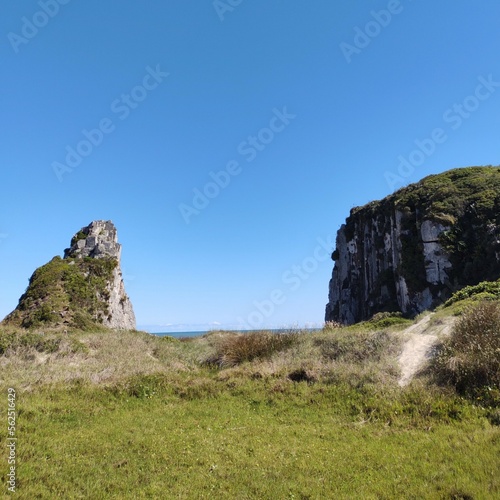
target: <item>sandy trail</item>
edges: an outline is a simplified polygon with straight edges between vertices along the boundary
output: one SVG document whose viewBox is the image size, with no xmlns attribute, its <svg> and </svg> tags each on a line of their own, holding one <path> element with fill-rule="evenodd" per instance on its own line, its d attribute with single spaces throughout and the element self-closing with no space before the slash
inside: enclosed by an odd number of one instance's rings
<svg viewBox="0 0 500 500">
<path fill-rule="evenodd" d="M 398 383 L 401 387 L 407 385 L 430 357 L 432 353 L 433 348 L 441 337 L 449 335 L 455 318 L 445 318 L 441 322 L 433 323 L 430 318 L 435 314 L 431 313 L 422 318 L 420 321 L 406 329 L 404 333 L 408 338 L 403 347 L 403 350 L 398 360 L 401 370 L 401 376 Z"/>
</svg>

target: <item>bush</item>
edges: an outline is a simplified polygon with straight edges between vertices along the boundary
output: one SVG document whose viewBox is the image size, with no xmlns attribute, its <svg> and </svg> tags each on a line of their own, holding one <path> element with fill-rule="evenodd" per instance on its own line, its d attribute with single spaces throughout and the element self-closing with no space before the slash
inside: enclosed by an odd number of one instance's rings
<svg viewBox="0 0 500 500">
<path fill-rule="evenodd" d="M 213 356 L 206 360 L 206 364 L 215 364 L 221 367 L 229 367 L 238 365 L 246 361 L 251 361 L 258 358 L 266 358 L 277 352 L 284 350 L 297 343 L 299 335 L 297 332 L 276 333 L 265 331 L 257 331 L 243 334 L 236 334 L 232 336 L 223 338 L 219 341 L 216 347 L 216 352 Z"/>
<path fill-rule="evenodd" d="M 39 352 L 48 353 L 53 353 L 58 351 L 61 342 L 61 338 L 49 336 L 39 333 L 28 332 L 18 333 L 11 331 L 0 331 L 0 355 L 4 354 L 9 350 L 16 351 L 22 348 L 32 348 Z"/>
<path fill-rule="evenodd" d="M 457 389 L 461 393 L 483 399 L 490 399 L 497 393 L 500 382 L 500 302 L 484 301 L 467 309 L 457 322 L 450 337 L 442 346 L 435 360 L 435 367 L 440 378 L 447 382 L 451 382 Z M 499 398 L 495 395 L 494 400 Z"/>
<path fill-rule="evenodd" d="M 376 314 L 367 322 L 371 327 L 375 329 L 388 328 L 397 325 L 408 325 L 412 323 L 411 320 L 404 318 L 401 312 L 381 312 Z"/>
<path fill-rule="evenodd" d="M 500 299 L 500 281 L 483 281 L 476 285 L 472 286 L 467 286 L 456 292 L 444 303 L 444 307 L 447 307 L 459 301 L 471 298 L 478 299 L 485 299 L 489 300 Z"/>
<path fill-rule="evenodd" d="M 389 334 L 385 332 L 363 332 L 355 333 L 348 331 L 343 332 L 339 329 L 338 333 L 326 338 L 321 338 L 315 339 L 314 344 L 320 347 L 322 357 L 327 360 L 344 361 L 357 363 L 369 360 L 380 360 L 391 346 L 392 340 Z"/>
<path fill-rule="evenodd" d="M 323 328 L 325 331 L 329 331 L 339 329 L 344 327 L 344 325 L 342 323 L 334 321 L 326 321 Z"/>
</svg>

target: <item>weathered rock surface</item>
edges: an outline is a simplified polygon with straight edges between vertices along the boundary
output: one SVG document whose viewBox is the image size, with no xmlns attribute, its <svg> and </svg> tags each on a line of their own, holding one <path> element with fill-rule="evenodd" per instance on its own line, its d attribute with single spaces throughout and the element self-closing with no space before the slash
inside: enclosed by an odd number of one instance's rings
<svg viewBox="0 0 500 500">
<path fill-rule="evenodd" d="M 412 316 L 440 304 L 459 288 L 486 280 L 497 280 L 500 276 L 500 167 L 470 167 L 450 171 L 426 178 L 416 184 L 410 185 L 383 199 L 351 210 L 350 215 L 337 233 L 336 248 L 331 257 L 335 263 L 329 287 L 329 300 L 326 307 L 325 320 L 349 324 L 368 319 L 376 313 L 385 311 L 400 312 Z"/>
<path fill-rule="evenodd" d="M 5 318 L 4 322 L 23 327 L 49 326 L 54 327 L 64 326 L 80 328 L 92 328 L 93 324 L 115 329 L 136 329 L 135 316 L 131 302 L 125 291 L 120 265 L 121 253 L 121 246 L 118 242 L 116 229 L 112 221 L 94 221 L 73 236 L 70 247 L 64 251 L 64 259 L 56 257 L 33 273 L 28 288 L 21 298 L 16 309 Z"/>
<path fill-rule="evenodd" d="M 113 270 L 112 279 L 108 286 L 109 295 L 108 302 L 108 315 L 103 317 L 103 325 L 114 329 L 135 329 L 136 321 L 131 301 L 126 294 L 120 266 L 121 256 L 121 246 L 118 242 L 116 229 L 112 221 L 94 221 L 89 225 L 81 229 L 72 239 L 70 248 L 65 250 L 65 258 L 110 258 L 118 260 L 118 264 Z"/>
<path fill-rule="evenodd" d="M 114 225 L 111 221 L 94 221 L 74 235 L 71 241 L 71 247 L 65 250 L 64 258 L 75 257 L 79 258 L 88 257 L 96 258 L 111 257 L 120 260 L 121 256 L 121 246 L 118 242 L 116 229 Z"/>
</svg>

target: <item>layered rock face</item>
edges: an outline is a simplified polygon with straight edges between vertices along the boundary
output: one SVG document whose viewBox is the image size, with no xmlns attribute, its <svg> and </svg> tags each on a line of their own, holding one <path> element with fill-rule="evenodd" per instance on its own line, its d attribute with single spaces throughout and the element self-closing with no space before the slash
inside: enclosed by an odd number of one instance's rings
<svg viewBox="0 0 500 500">
<path fill-rule="evenodd" d="M 64 258 L 75 257 L 79 258 L 88 257 L 96 258 L 111 257 L 120 260 L 121 256 L 121 246 L 118 242 L 116 229 L 114 225 L 111 221 L 94 221 L 74 235 L 71 241 L 71 247 L 65 250 Z"/>
<path fill-rule="evenodd" d="M 329 288 L 329 300 L 326 307 L 325 320 L 349 324 L 368 319 L 376 313 L 385 311 L 398 312 L 411 316 L 440 304 L 459 288 L 485 280 L 497 280 L 500 276 L 500 169 L 496 167 L 470 167 L 428 177 L 417 183 L 404 188 L 382 200 L 352 209 L 350 215 L 337 233 L 336 248 L 332 255 L 335 264 Z"/>
<path fill-rule="evenodd" d="M 108 315 L 103 317 L 102 322 L 104 326 L 114 329 L 136 329 L 136 323 L 135 316 L 131 302 L 125 291 L 120 264 L 121 258 L 121 246 L 118 242 L 117 231 L 112 221 L 101 221 L 94 221 L 74 235 L 71 241 L 71 247 L 65 250 L 64 258 L 104 258 L 115 259 L 117 263 L 113 270 L 112 278 L 107 287 L 109 294 L 107 301 Z"/>
<path fill-rule="evenodd" d="M 89 329 L 99 325 L 114 329 L 135 329 L 136 325 L 132 304 L 125 291 L 120 265 L 121 253 L 121 246 L 118 242 L 116 229 L 111 221 L 94 221 L 73 236 L 70 247 L 64 251 L 64 259 L 56 257 L 33 273 L 26 291 L 21 297 L 17 308 L 5 318 L 4 322 L 27 328 L 43 326 L 54 327 L 70 327 Z"/>
</svg>

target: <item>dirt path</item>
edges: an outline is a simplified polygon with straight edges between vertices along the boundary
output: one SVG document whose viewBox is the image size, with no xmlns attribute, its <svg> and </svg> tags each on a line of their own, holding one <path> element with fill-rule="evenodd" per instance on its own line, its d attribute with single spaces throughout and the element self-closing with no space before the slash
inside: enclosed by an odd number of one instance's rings
<svg viewBox="0 0 500 500">
<path fill-rule="evenodd" d="M 434 314 L 430 313 L 421 319 L 420 321 L 406 329 L 404 333 L 408 338 L 403 346 L 403 350 L 398 360 L 401 370 L 401 376 L 398 383 L 401 387 L 407 385 L 430 357 L 432 353 L 433 348 L 440 338 L 449 334 L 453 324 L 454 318 L 447 318 L 440 322 L 436 323 L 430 322 Z"/>
</svg>

